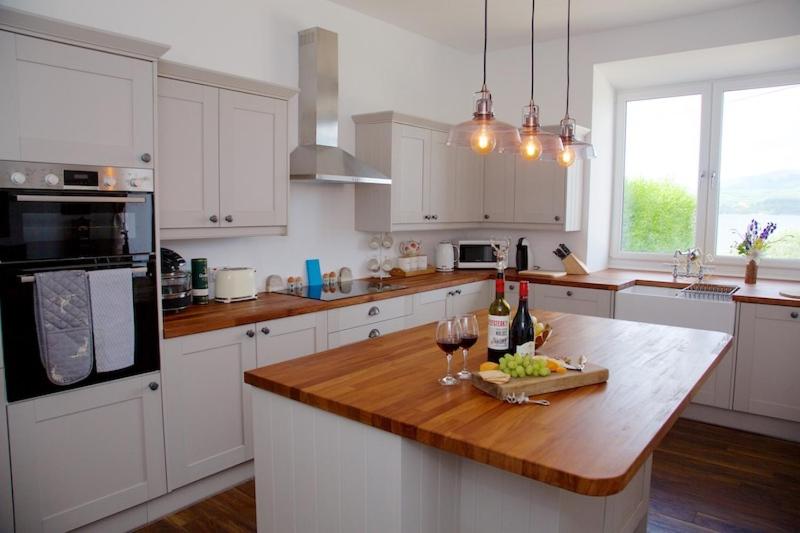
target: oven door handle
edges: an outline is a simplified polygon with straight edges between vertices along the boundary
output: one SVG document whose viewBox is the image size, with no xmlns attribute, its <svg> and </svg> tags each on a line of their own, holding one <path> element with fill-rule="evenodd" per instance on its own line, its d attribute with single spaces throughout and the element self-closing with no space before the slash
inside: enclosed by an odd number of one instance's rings
<svg viewBox="0 0 800 533">
<path fill-rule="evenodd" d="M 35 277 L 32 275 L 18 275 L 18 279 L 20 283 L 31 283 L 35 282 Z M 147 273 L 148 269 L 147 267 L 132 267 L 131 270 L 132 274 L 141 273 Z"/>
<path fill-rule="evenodd" d="M 22 202 L 36 202 L 59 203 L 145 203 L 145 198 L 141 197 L 105 196 L 68 196 L 46 195 L 16 195 L 16 200 Z"/>
</svg>

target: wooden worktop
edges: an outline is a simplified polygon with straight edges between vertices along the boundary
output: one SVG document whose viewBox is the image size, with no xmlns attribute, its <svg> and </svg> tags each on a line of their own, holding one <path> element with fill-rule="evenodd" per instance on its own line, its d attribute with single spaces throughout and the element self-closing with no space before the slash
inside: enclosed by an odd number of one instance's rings
<svg viewBox="0 0 800 533">
<path fill-rule="evenodd" d="M 543 395 L 553 403 L 550 407 L 505 404 L 479 391 L 467 382 L 445 388 L 436 381 L 445 371 L 445 358 L 433 342 L 434 325 L 426 325 L 244 373 L 246 383 L 333 413 L 486 464 L 582 494 L 605 497 L 623 489 L 661 440 L 709 373 L 730 348 L 733 338 L 723 333 L 537 311 L 537 317 L 552 324 L 555 334 L 540 352 L 574 356 L 584 355 L 611 371 L 608 383 Z M 472 354 L 469 367 L 474 370 L 485 357 L 486 315 L 480 313 L 481 337 Z"/>
<path fill-rule="evenodd" d="M 225 304 L 212 302 L 207 305 L 195 305 L 184 311 L 174 314 L 166 314 L 164 318 L 164 338 L 170 338 L 331 309 L 390 298 L 493 278 L 495 270 L 460 270 L 448 273 L 439 273 L 407 278 L 391 278 L 391 283 L 403 285 L 407 288 L 382 293 L 366 295 L 329 302 L 272 293 L 259 293 L 257 300 Z M 674 282 L 670 273 L 609 269 L 584 275 L 569 275 L 559 278 L 520 277 L 512 268 L 506 271 L 506 278 L 511 281 L 525 279 L 538 284 L 547 284 L 618 291 L 636 284 L 666 286 L 681 289 L 691 283 L 685 280 Z M 716 276 L 708 278 L 707 282 L 738 285 L 740 289 L 734 295 L 734 301 L 800 307 L 800 299 L 791 299 L 778 294 L 783 290 L 793 290 L 800 293 L 800 282 L 761 280 L 755 285 L 745 285 L 741 278 Z"/>
<path fill-rule="evenodd" d="M 405 288 L 386 292 L 356 296 L 349 298 L 331 301 L 322 301 L 300 297 L 274 293 L 258 293 L 258 299 L 228 304 L 213 302 L 206 305 L 194 305 L 180 313 L 164 315 L 164 338 L 170 338 L 270 320 L 386 299 L 478 281 L 488 280 L 495 275 L 493 270 L 460 270 L 453 272 L 432 274 L 406 278 L 391 278 L 390 283 L 404 286 Z"/>
</svg>

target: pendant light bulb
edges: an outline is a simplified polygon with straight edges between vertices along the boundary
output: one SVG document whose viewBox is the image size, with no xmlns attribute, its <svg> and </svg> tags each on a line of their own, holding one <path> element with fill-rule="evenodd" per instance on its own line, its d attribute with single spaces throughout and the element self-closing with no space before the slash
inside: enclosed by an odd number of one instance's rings
<svg viewBox="0 0 800 533">
<path fill-rule="evenodd" d="M 536 135 L 530 134 L 525 134 L 524 131 L 521 135 L 520 155 L 525 159 L 530 160 L 537 160 L 541 158 L 542 154 L 542 144 Z"/>
<path fill-rule="evenodd" d="M 497 140 L 491 127 L 487 125 L 482 125 L 470 136 L 470 148 L 476 153 L 480 155 L 485 155 L 490 153 L 496 148 Z"/>
<path fill-rule="evenodd" d="M 574 163 L 576 158 L 574 150 L 569 146 L 565 146 L 563 150 L 558 153 L 556 160 L 559 165 L 564 168 L 568 168 Z"/>
</svg>

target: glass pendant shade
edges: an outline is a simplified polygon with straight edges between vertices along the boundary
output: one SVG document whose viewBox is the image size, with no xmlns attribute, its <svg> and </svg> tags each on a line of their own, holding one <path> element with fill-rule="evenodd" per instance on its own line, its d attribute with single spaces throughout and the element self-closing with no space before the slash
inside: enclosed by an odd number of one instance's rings
<svg viewBox="0 0 800 533">
<path fill-rule="evenodd" d="M 560 137 L 564 148 L 557 155 L 556 160 L 559 165 L 566 168 L 570 166 L 577 160 L 594 159 L 596 156 L 596 152 L 592 144 L 577 140 L 575 137 L 575 129 L 576 125 L 575 120 L 567 115 L 560 123 L 561 130 Z"/>
<path fill-rule="evenodd" d="M 485 87 L 481 91 L 475 92 L 475 111 L 473 115 L 473 119 L 459 124 L 451 128 L 446 145 L 451 146 L 467 146 L 480 155 L 486 155 L 496 150 L 501 153 L 508 151 L 516 150 L 520 144 L 520 135 L 515 126 L 496 120 L 492 109 L 492 95 Z"/>
<path fill-rule="evenodd" d="M 522 158 L 529 160 L 555 160 L 558 153 L 562 151 L 563 147 L 561 139 L 558 135 L 542 130 L 539 121 L 539 107 L 532 102 L 523 108 L 523 125 L 519 130 L 521 141 L 519 149 L 519 153 Z"/>
</svg>

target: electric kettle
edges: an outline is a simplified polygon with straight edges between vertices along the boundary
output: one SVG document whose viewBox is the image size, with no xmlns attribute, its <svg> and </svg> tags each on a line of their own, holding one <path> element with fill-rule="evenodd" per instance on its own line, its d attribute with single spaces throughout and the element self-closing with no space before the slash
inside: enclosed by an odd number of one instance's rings
<svg viewBox="0 0 800 533">
<path fill-rule="evenodd" d="M 435 254 L 436 270 L 442 272 L 448 272 L 453 271 L 456 258 L 457 248 L 452 242 L 447 241 L 443 241 L 436 245 Z"/>
</svg>

